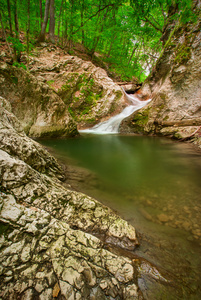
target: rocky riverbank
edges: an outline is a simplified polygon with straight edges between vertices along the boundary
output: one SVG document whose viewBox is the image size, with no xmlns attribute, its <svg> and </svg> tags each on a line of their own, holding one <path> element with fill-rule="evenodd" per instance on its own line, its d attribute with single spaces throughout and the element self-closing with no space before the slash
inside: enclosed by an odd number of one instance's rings
<svg viewBox="0 0 201 300">
<path fill-rule="evenodd" d="M 106 249 L 113 245 L 118 248 L 133 251 L 138 243 L 134 228 L 96 200 L 81 193 L 66 189 L 60 182 L 63 178 L 61 168 L 53 157 L 37 143 L 26 136 L 20 123 L 12 113 L 10 105 L 5 99 L 0 98 L 0 136 L 1 140 L 0 151 L 0 178 L 1 182 L 0 189 L 0 228 L 1 232 L 0 243 L 0 257 L 1 265 L 0 269 L 1 287 L 0 298 L 5 299 L 130 299 L 143 299 L 142 293 L 138 287 L 138 277 L 145 273 L 161 281 L 165 281 L 158 271 L 146 262 L 142 262 L 138 259 L 132 259 L 113 252 Z"/>
</svg>

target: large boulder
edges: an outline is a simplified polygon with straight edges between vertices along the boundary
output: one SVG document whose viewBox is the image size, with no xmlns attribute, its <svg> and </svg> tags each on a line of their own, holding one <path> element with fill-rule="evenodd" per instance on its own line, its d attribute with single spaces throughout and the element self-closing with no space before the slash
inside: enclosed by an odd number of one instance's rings
<svg viewBox="0 0 201 300">
<path fill-rule="evenodd" d="M 66 54 L 58 48 L 51 48 L 47 46 L 41 49 L 36 53 L 38 53 L 37 57 L 32 57 L 30 63 L 30 71 L 38 80 L 42 80 L 52 88 L 61 98 L 65 104 L 73 118 L 75 119 L 79 127 L 92 125 L 103 119 L 108 117 L 115 113 L 120 112 L 125 105 L 126 105 L 124 95 L 120 86 L 112 81 L 107 75 L 106 71 L 99 67 L 96 67 L 92 62 L 84 60 L 80 58 Z"/>
<path fill-rule="evenodd" d="M 22 68 L 17 67 L 1 62 L 0 65 L 0 96 L 5 97 L 11 104 L 13 112 L 21 122 L 26 133 L 33 137 L 63 137 L 78 135 L 76 123 L 70 115 L 66 106 L 60 97 L 46 84 L 39 80 Z"/>
<path fill-rule="evenodd" d="M 24 161 L 24 162 L 37 171 L 47 175 L 56 177 L 62 180 L 64 176 L 61 168 L 54 157 L 49 154 L 45 149 L 36 142 L 27 137 L 23 130 L 23 126 L 11 111 L 11 106 L 9 102 L 4 98 L 0 97 L 0 138 L 1 142 L 0 145 L 0 149 L 5 151 L 9 154 Z"/>
<path fill-rule="evenodd" d="M 158 134 L 178 138 L 185 138 L 191 135 L 198 129 L 201 124 L 201 46 L 200 41 L 201 37 L 200 28 L 200 11 L 198 7 L 200 5 L 198 0 L 197 7 L 194 12 L 197 17 L 197 22 L 183 24 L 174 20 L 175 24 L 173 28 L 172 20 L 167 25 L 163 36 L 166 36 L 166 41 L 163 52 L 151 74 L 147 79 L 144 84 L 141 91 L 143 97 L 148 96 L 153 98 L 149 105 L 134 114 L 122 123 L 121 127 L 121 131 L 149 134 Z"/>
</svg>

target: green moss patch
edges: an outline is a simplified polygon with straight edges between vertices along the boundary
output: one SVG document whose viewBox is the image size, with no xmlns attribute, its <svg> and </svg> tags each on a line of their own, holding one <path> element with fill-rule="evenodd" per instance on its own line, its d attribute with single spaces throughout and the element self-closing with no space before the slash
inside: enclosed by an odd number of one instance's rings
<svg viewBox="0 0 201 300">
<path fill-rule="evenodd" d="M 84 72 L 86 73 L 70 73 L 68 78 L 65 83 L 62 87 L 59 93 L 65 103 L 69 105 L 68 110 L 71 115 L 76 121 L 87 120 L 87 119 L 92 120 L 93 116 L 91 115 L 92 109 L 103 96 L 103 89 L 96 83 L 94 79 L 90 73 Z"/>
<path fill-rule="evenodd" d="M 149 119 L 149 114 L 150 108 L 148 108 L 144 110 L 141 112 L 137 112 L 139 113 L 135 114 L 131 121 L 132 127 L 133 128 L 134 128 L 136 132 L 144 132 L 144 128 L 147 123 Z"/>
<path fill-rule="evenodd" d="M 183 64 L 188 63 L 186 62 L 190 59 L 191 55 L 191 48 L 187 46 L 184 44 L 180 45 L 179 45 L 176 52 L 177 54 L 175 59 L 174 62 L 180 65 Z"/>
</svg>

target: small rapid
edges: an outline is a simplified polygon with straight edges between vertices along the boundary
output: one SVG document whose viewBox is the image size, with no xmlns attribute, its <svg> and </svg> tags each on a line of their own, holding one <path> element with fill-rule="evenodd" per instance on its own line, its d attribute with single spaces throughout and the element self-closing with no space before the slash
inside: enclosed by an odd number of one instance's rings
<svg viewBox="0 0 201 300">
<path fill-rule="evenodd" d="M 97 134 L 115 134 L 119 132 L 119 127 L 123 119 L 124 119 L 129 116 L 136 111 L 140 109 L 146 105 L 152 100 L 150 99 L 145 101 L 141 101 L 134 95 L 129 95 L 124 91 L 125 94 L 127 98 L 132 104 L 132 105 L 127 106 L 120 114 L 116 115 L 105 121 L 101 122 L 97 124 L 91 128 L 82 130 L 79 130 L 79 132 Z"/>
</svg>

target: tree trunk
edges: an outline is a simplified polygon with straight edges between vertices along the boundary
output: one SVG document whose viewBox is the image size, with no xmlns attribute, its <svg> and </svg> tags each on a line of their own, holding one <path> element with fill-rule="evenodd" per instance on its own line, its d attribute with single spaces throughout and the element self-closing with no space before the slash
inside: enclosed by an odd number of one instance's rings
<svg viewBox="0 0 201 300">
<path fill-rule="evenodd" d="M 40 14 L 41 25 L 41 29 L 42 31 L 43 18 L 42 5 L 42 0 L 39 0 Z"/>
<path fill-rule="evenodd" d="M 8 10 L 9 22 L 10 31 L 10 35 L 13 36 L 12 21 L 11 16 L 10 1 L 11 0 L 7 0 L 7 6 Z"/>
<path fill-rule="evenodd" d="M 115 35 L 117 34 L 114 34 L 111 39 L 110 47 L 109 48 L 108 52 L 106 56 L 109 57 L 113 46 L 115 40 L 117 36 Z M 112 12 L 113 16 L 114 24 L 116 27 L 116 12 L 114 9 Z M 106 54 L 106 51 L 105 52 Z"/>
<path fill-rule="evenodd" d="M 30 0 L 28 0 L 27 3 L 27 28 L 26 32 L 27 48 L 27 67 L 29 63 L 29 42 L 30 26 Z"/>
<path fill-rule="evenodd" d="M 66 0 L 65 1 L 64 5 L 65 11 L 64 9 L 65 13 L 62 17 L 63 26 L 62 35 L 62 46 L 65 47 L 67 38 L 67 32 L 68 24 L 67 11 L 66 7 L 67 5 Z"/>
<path fill-rule="evenodd" d="M 14 3 L 14 16 L 15 24 L 16 38 L 19 38 L 19 28 L 18 17 L 17 4 L 17 0 L 15 0 Z"/>
<path fill-rule="evenodd" d="M 14 16 L 15 26 L 15 30 L 16 34 L 15 35 L 16 39 L 20 40 L 19 39 L 19 30 L 18 15 L 17 4 L 17 0 L 15 0 L 14 3 Z M 15 61 L 16 59 L 19 63 L 20 62 L 21 54 L 21 50 L 20 52 L 18 48 L 17 50 L 15 46 L 13 46 L 14 54 Z"/>
<path fill-rule="evenodd" d="M 136 50 L 138 46 L 137 42 L 136 44 L 135 44 L 130 57 L 129 60 L 128 65 L 130 65 L 130 63 Z"/>
<path fill-rule="evenodd" d="M 112 38 L 108 52 L 106 56 L 109 57 L 112 49 L 112 47 L 116 38 L 116 36 L 115 34 L 113 38 Z"/>
<path fill-rule="evenodd" d="M 8 12 L 9 20 L 10 34 L 13 39 L 13 35 L 12 20 L 10 4 L 10 0 L 7 0 L 7 4 Z M 14 61 L 17 61 L 17 57 L 16 50 L 14 42 L 14 40 L 12 40 L 13 56 Z"/>
<path fill-rule="evenodd" d="M 65 45 L 66 47 L 67 43 L 67 39 L 68 35 L 67 31 L 68 25 L 67 19 L 65 19 L 65 23 L 63 35 L 63 45 Z"/>
<path fill-rule="evenodd" d="M 91 50 L 90 51 L 90 55 L 93 57 L 95 51 L 99 42 L 100 38 L 100 34 L 103 32 L 104 24 L 103 20 L 105 20 L 107 16 L 108 10 L 108 6 L 102 20 L 101 25 L 99 32 L 99 34 L 94 40 L 93 46 Z"/>
<path fill-rule="evenodd" d="M 59 16 L 58 21 L 58 41 L 57 41 L 59 45 L 60 39 L 60 30 L 61 16 L 62 11 L 63 7 L 63 0 L 62 0 L 60 8 Z"/>
<path fill-rule="evenodd" d="M 1 14 L 1 10 L 0 13 L 0 22 L 1 26 L 4 36 L 8 49 L 9 49 L 10 55 L 12 55 L 12 53 L 9 43 L 8 43 L 6 34 L 3 23 Z"/>
<path fill-rule="evenodd" d="M 44 18 L 40 34 L 38 40 L 38 42 L 44 42 L 45 40 L 45 34 L 48 21 L 49 14 L 50 0 L 46 0 L 45 9 Z"/>
<path fill-rule="evenodd" d="M 68 45 L 68 50 L 71 51 L 73 44 L 73 30 L 74 26 L 73 22 L 74 6 L 74 0 L 71 0 L 70 3 L 70 23 L 69 27 L 70 31 L 69 29 Z"/>
<path fill-rule="evenodd" d="M 50 16 L 49 31 L 49 36 L 50 42 L 55 43 L 55 34 L 54 36 L 55 28 L 55 13 L 54 4 L 54 0 L 50 0 Z"/>
<path fill-rule="evenodd" d="M 81 8 L 81 24 L 82 32 L 81 30 L 82 34 L 82 43 L 84 46 L 85 42 L 85 36 L 83 27 L 84 25 L 84 4 L 82 1 Z"/>
</svg>

